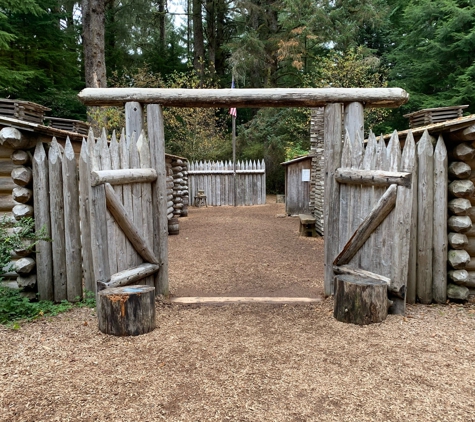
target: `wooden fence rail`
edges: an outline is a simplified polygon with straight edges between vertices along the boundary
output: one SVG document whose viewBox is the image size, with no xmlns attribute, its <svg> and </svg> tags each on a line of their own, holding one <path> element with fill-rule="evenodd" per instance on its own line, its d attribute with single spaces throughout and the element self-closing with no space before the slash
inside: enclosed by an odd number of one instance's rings
<svg viewBox="0 0 475 422">
<path fill-rule="evenodd" d="M 236 164 L 236 177 L 234 174 L 233 163 L 230 161 L 210 162 L 212 161 L 191 162 L 188 172 L 190 195 L 192 201 L 198 193 L 198 190 L 204 190 L 209 205 L 216 206 L 230 206 L 234 205 L 234 183 L 236 183 L 236 206 L 260 205 L 265 203 L 266 194 L 265 177 L 265 165 L 264 160 L 260 161 L 238 161 Z"/>
</svg>

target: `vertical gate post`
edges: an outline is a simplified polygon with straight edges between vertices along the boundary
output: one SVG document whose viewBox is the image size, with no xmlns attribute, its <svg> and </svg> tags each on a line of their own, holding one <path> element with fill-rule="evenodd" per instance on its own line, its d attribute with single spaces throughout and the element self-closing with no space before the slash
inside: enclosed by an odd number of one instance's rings
<svg viewBox="0 0 475 422">
<path fill-rule="evenodd" d="M 126 102 L 125 105 L 125 115 L 126 135 L 130 141 L 131 138 L 135 131 L 135 139 L 137 140 L 141 133 L 143 128 L 143 110 L 142 105 L 138 102 Z"/>
<path fill-rule="evenodd" d="M 364 107 L 362 103 L 357 102 L 353 102 L 345 105 L 344 116 L 344 123 L 345 131 L 348 131 L 351 140 L 354 141 L 357 133 L 358 133 L 361 143 L 364 139 Z"/>
<path fill-rule="evenodd" d="M 334 177 L 336 169 L 340 166 L 342 147 L 342 103 L 326 104 L 324 120 L 325 170 L 325 180 L 324 184 L 325 202 L 324 230 L 325 238 L 325 268 L 324 291 L 325 295 L 330 297 L 334 292 L 334 282 L 333 261 L 338 254 L 339 238 L 339 232 L 338 223 L 340 203 L 339 202 L 339 186 Z"/>
<path fill-rule="evenodd" d="M 97 294 L 97 286 L 99 282 L 106 283 L 110 280 L 111 275 L 109 262 L 108 241 L 106 218 L 106 207 L 105 190 L 104 185 L 94 186 L 89 185 L 89 200 L 90 214 L 91 236 L 91 246 L 93 262 L 95 284 L 94 289 Z M 98 155 L 95 151 L 95 138 L 91 129 L 88 136 L 89 164 L 88 169 L 89 175 L 92 170 L 100 170 L 101 168 Z M 98 307 L 98 313 L 100 312 Z"/>
<path fill-rule="evenodd" d="M 169 291 L 168 278 L 168 228 L 166 196 L 167 196 L 166 181 L 165 147 L 164 124 L 163 111 L 161 106 L 157 104 L 151 104 L 147 106 L 147 116 L 148 134 L 150 145 L 151 161 L 152 167 L 157 171 L 157 180 L 152 185 L 152 201 L 154 213 L 153 218 L 153 249 L 159 261 L 160 267 L 159 271 L 156 273 L 154 282 L 156 294 L 168 295 Z"/>
</svg>

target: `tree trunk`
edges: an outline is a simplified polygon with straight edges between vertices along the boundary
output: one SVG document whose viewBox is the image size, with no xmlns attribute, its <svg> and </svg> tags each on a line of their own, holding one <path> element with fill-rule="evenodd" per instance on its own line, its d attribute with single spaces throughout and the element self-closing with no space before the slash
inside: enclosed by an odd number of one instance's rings
<svg viewBox="0 0 475 422">
<path fill-rule="evenodd" d="M 82 35 L 83 41 L 84 55 L 85 75 L 86 87 L 107 88 L 105 54 L 105 0 L 82 0 L 82 15 L 83 31 Z"/>
<path fill-rule="evenodd" d="M 166 0 L 158 0 L 159 23 L 159 39 L 160 49 L 162 53 L 164 53 L 166 48 L 166 18 L 165 20 L 166 13 L 165 6 Z"/>
<path fill-rule="evenodd" d="M 105 53 L 105 6 L 106 0 L 82 0 L 82 19 L 83 29 L 82 36 L 84 60 L 85 76 L 86 87 L 97 88 L 107 88 Z M 94 113 L 95 107 L 88 107 L 88 120 L 98 136 L 100 128 L 105 122 L 100 122 L 91 117 Z"/>
<path fill-rule="evenodd" d="M 215 71 L 216 55 L 216 11 L 215 4 L 216 0 L 207 0 L 205 5 L 207 26 L 206 29 L 207 40 L 208 54 L 208 65 L 211 72 L 214 76 Z"/>
<path fill-rule="evenodd" d="M 194 68 L 200 76 L 200 83 L 202 86 L 204 75 L 204 41 L 202 19 L 202 0 L 193 0 L 193 45 L 194 43 L 193 62 Z"/>
</svg>

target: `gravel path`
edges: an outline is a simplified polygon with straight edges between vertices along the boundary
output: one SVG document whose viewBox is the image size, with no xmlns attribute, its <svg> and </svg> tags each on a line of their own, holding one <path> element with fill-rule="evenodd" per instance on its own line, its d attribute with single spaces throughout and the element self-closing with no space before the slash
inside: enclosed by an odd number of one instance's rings
<svg viewBox="0 0 475 422">
<path fill-rule="evenodd" d="M 119 338 L 99 333 L 94 312 L 89 309 L 76 309 L 66 314 L 26 324 L 16 331 L 0 327 L 0 421 L 376 421 L 475 421 L 475 359 L 475 305 L 409 306 L 406 317 L 389 315 L 385 323 L 362 327 L 338 322 L 332 316 L 332 299 L 326 299 L 314 305 L 263 305 L 185 306 L 157 302 L 157 330 L 144 336 Z M 268 278 L 276 281 L 275 294 L 319 295 L 322 281 L 310 275 L 289 281 L 289 275 L 281 278 L 277 275 L 293 265 L 300 275 L 299 264 L 278 263 L 268 260 L 271 255 L 262 255 L 252 263 L 268 262 L 271 276 L 262 268 L 259 287 L 253 286 L 249 275 L 241 278 L 247 280 L 238 287 L 231 268 L 242 268 L 231 259 L 228 266 L 220 251 L 225 246 L 218 242 L 215 252 L 206 242 L 198 244 L 198 248 L 207 249 L 205 275 L 188 284 L 182 274 L 184 265 L 188 272 L 196 252 L 193 225 L 207 210 L 195 210 L 177 238 L 172 239 L 170 274 L 175 295 L 190 292 L 227 295 L 243 293 L 267 294 Z M 310 249 L 322 244 L 320 239 L 296 239 L 295 219 L 276 218 L 271 204 L 267 221 L 278 232 L 289 223 L 289 231 L 280 244 L 266 245 L 266 238 L 261 239 L 262 249 L 288 250 L 289 262 L 297 253 L 290 247 L 304 241 Z M 220 283 L 213 277 L 215 264 L 219 269 Z M 238 254 L 245 263 L 247 251 L 239 250 Z M 182 250 L 179 255 L 175 247 L 179 243 Z M 238 229 L 231 238 L 240 237 Z"/>
</svg>

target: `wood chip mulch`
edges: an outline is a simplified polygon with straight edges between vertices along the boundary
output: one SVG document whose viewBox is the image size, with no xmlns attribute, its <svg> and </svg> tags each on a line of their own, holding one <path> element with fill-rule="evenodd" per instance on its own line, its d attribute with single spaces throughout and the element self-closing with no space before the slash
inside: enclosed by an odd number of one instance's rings
<svg viewBox="0 0 475 422">
<path fill-rule="evenodd" d="M 76 309 L 68 313 L 23 324 L 18 331 L 0 326 L 0 421 L 388 421 L 475 421 L 475 306 L 471 304 L 455 304 L 443 306 L 409 306 L 405 317 L 391 315 L 382 323 L 362 327 L 338 322 L 332 317 L 333 301 L 329 298 L 312 305 L 266 305 L 186 306 L 157 301 L 157 329 L 146 335 L 122 338 L 105 335 L 98 331 L 96 317 L 92 309 Z M 277 279 L 276 296 L 283 292 L 310 295 L 321 291 L 321 274 L 310 276 L 310 282 L 299 275 L 303 285 L 296 287 L 277 277 L 279 271 L 275 270 L 271 279 Z M 210 285 L 203 285 L 205 278 L 197 274 L 204 292 L 216 295 L 240 295 L 233 279 L 223 276 L 219 284 L 213 276 Z M 260 286 L 254 289 L 248 280 L 241 289 L 245 295 L 252 291 L 265 293 L 267 277 L 263 271 Z M 171 249 L 170 280 L 180 280 L 178 261 L 172 261 L 176 250 Z M 284 245 L 277 245 L 276 250 L 287 250 L 288 258 L 296 255 L 290 246 L 296 241 L 288 235 Z M 174 293 L 199 288 L 193 282 L 188 286 L 181 281 L 173 287 Z M 276 230 L 290 218 L 275 218 L 272 204 L 270 218 Z M 286 264 L 270 261 L 269 267 L 286 271 Z M 304 239 L 311 248 L 322 239 Z M 266 242 L 276 240 L 260 238 L 264 250 L 271 247 Z M 191 224 L 187 237 L 193 237 Z M 191 260 L 199 259 L 190 251 Z M 256 261 L 249 265 L 256 269 Z M 252 279 L 245 273 L 244 280 Z"/>
</svg>

